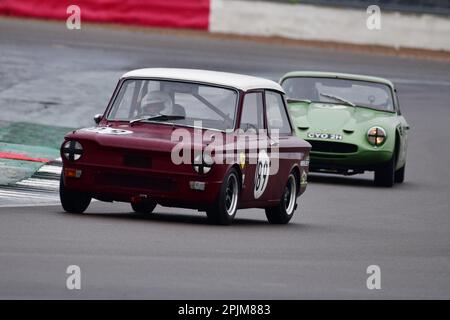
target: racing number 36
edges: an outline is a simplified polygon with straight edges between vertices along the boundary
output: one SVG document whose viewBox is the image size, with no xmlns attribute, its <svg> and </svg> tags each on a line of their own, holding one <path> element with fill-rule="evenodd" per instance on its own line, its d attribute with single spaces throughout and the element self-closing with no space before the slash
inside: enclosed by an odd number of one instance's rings
<svg viewBox="0 0 450 320">
<path fill-rule="evenodd" d="M 268 182 L 270 169 L 269 166 L 270 162 L 266 150 L 261 150 L 258 155 L 258 160 L 256 166 L 255 173 L 254 194 L 255 200 L 261 197 L 265 190 Z"/>
</svg>

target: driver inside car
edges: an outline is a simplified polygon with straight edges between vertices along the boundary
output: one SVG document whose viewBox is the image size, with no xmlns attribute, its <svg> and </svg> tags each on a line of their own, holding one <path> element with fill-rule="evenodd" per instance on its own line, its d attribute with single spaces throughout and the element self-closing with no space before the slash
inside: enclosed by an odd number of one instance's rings
<svg viewBox="0 0 450 320">
<path fill-rule="evenodd" d="M 148 93 L 142 98 L 141 103 L 141 115 L 147 115 L 151 116 L 156 115 L 171 115 L 173 112 L 173 103 L 170 95 L 164 92 L 160 91 L 153 91 Z"/>
</svg>

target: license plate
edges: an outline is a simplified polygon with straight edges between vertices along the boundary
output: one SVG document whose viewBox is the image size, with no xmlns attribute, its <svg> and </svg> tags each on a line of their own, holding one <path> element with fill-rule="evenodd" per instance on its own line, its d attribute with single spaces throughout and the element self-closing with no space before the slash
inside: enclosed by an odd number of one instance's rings
<svg viewBox="0 0 450 320">
<path fill-rule="evenodd" d="M 342 140 L 343 138 L 343 136 L 338 134 L 322 133 L 309 133 L 307 134 L 308 138 L 322 139 L 335 140 Z"/>
</svg>

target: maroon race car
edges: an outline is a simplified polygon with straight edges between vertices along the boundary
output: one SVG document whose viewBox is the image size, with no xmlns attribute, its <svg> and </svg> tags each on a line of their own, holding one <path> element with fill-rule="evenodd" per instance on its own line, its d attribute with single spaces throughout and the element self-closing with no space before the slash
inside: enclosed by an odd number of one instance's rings
<svg viewBox="0 0 450 320">
<path fill-rule="evenodd" d="M 61 148 L 63 163 L 63 172 L 60 183 L 60 199 L 65 212 L 82 213 L 87 209 L 92 198 L 102 201 L 118 201 L 130 203 L 134 211 L 140 213 L 151 213 L 157 205 L 197 209 L 205 212 L 212 222 L 220 224 L 230 224 L 239 208 L 264 208 L 269 222 L 281 224 L 288 223 L 297 207 L 297 197 L 306 190 L 309 161 L 310 144 L 296 137 L 287 109 L 283 89 L 275 82 L 255 77 L 211 71 L 160 68 L 136 70 L 126 73 L 119 81 L 105 113 L 95 117 L 96 127 L 80 129 L 67 134 Z"/>
</svg>

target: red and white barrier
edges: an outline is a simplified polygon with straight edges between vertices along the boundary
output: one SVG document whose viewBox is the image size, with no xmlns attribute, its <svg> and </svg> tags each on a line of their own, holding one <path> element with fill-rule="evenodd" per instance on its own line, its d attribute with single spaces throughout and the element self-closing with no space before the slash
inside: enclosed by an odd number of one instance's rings
<svg viewBox="0 0 450 320">
<path fill-rule="evenodd" d="M 228 0 L 211 0 L 210 25 L 208 29 L 212 32 L 264 36 L 279 36 L 293 39 L 314 40 L 367 45 L 378 45 L 398 48 L 403 47 L 450 51 L 450 18 L 427 14 L 412 14 L 384 11 L 381 5 L 381 28 L 377 30 L 369 30 L 366 24 L 369 14 L 363 9 L 338 8 L 300 4 L 279 3 L 262 1 Z"/>
<path fill-rule="evenodd" d="M 0 3 L 0 14 L 18 16 L 66 20 L 68 18 L 67 9 L 70 5 L 77 5 L 81 10 L 81 15 L 82 21 L 103 22 L 110 22 L 137 25 L 178 28 L 187 28 L 208 30 L 210 0 L 2 0 Z"/>
<path fill-rule="evenodd" d="M 384 11 L 381 6 L 381 30 L 369 30 L 366 25 L 368 15 L 365 9 L 338 8 L 300 4 L 279 3 L 262 1 L 232 0 L 44 0 L 0 0 L 0 14 L 58 19 L 68 19 L 67 6 L 74 4 L 80 7 L 82 21 L 108 22 L 163 27 L 200 29 L 218 33 L 265 36 L 279 36 L 294 39 L 326 41 L 355 44 L 427 49 L 450 51 L 450 19 L 428 14 L 410 14 Z"/>
</svg>

